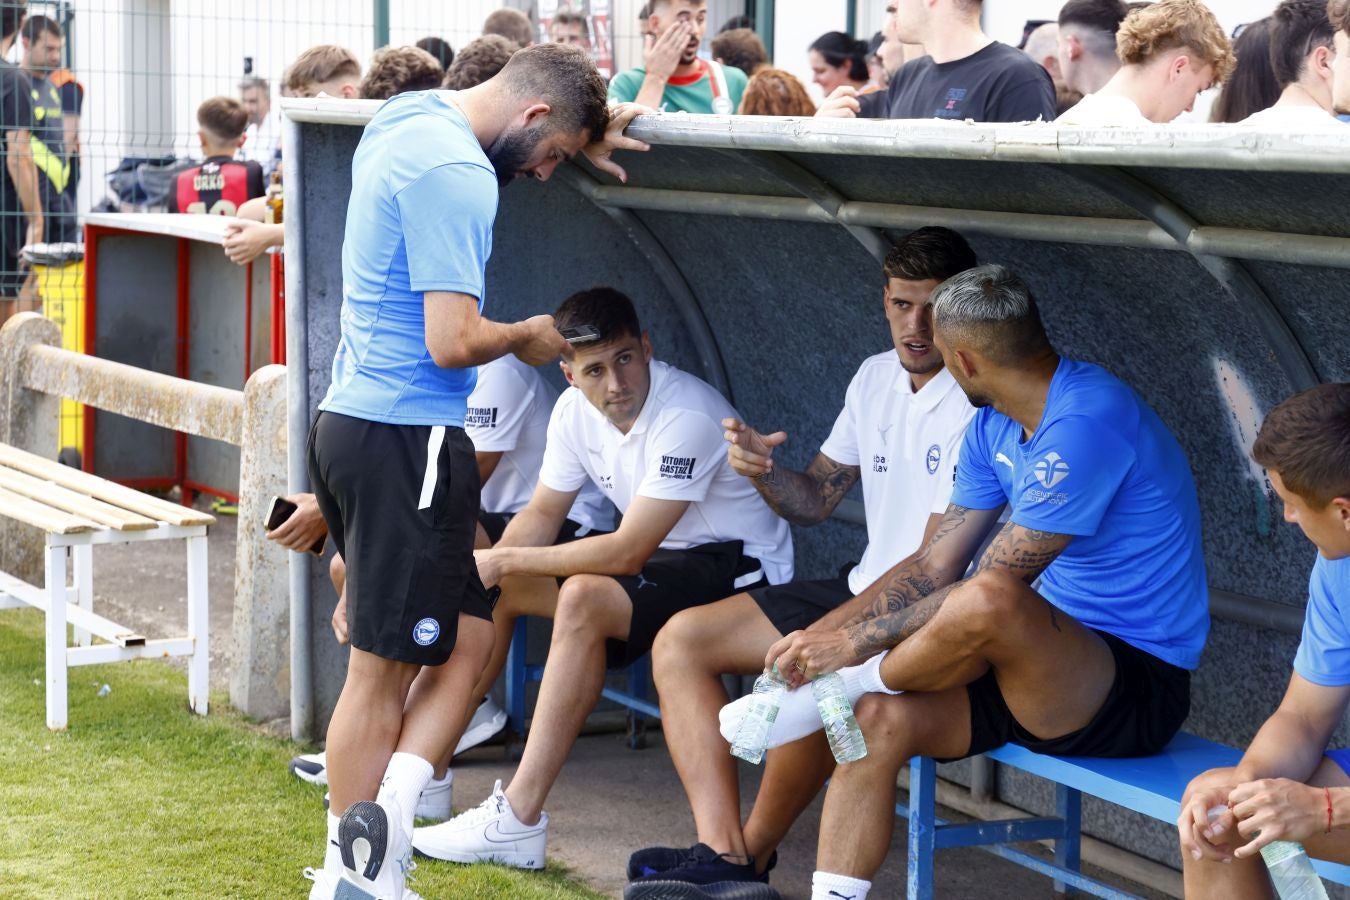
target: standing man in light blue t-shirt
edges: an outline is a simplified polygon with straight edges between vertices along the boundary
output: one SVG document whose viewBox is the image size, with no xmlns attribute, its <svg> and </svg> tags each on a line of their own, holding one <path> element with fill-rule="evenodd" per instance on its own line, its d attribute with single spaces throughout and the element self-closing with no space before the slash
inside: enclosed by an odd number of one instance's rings
<svg viewBox="0 0 1350 900">
<path fill-rule="evenodd" d="M 1012 742 L 1046 754 L 1117 757 L 1148 755 L 1163 749 L 1189 713 L 1190 672 L 1197 666 L 1209 623 L 1198 501 L 1187 458 L 1168 428 L 1133 390 L 1098 366 L 1061 358 L 1049 343 L 1029 289 L 1016 275 L 999 266 L 980 266 L 946 280 L 933 294 L 933 337 L 948 369 L 977 409 L 961 448 L 951 503 L 927 545 L 899 563 L 863 593 L 809 627 L 777 642 L 766 657 L 798 687 L 808 678 L 886 653 L 863 684 L 856 712 L 870 751 L 865 758 L 836 770 L 825 800 L 813 897 L 865 897 L 889 847 L 898 770 L 916 755 L 958 760 Z M 961 577 L 1006 505 L 1011 511 L 971 577 Z"/>
<path fill-rule="evenodd" d="M 1300 841 L 1312 856 L 1350 865 L 1350 749 L 1328 749 L 1329 740 L 1350 706 L 1350 383 L 1323 384 L 1285 400 L 1266 417 L 1251 454 L 1267 471 L 1272 486 L 1283 502 L 1286 522 L 1296 523 L 1319 551 L 1312 569 L 1302 638 L 1295 657 L 1289 687 L 1277 710 L 1263 725 L 1236 767 L 1203 772 L 1189 784 L 1178 823 L 1187 898 L 1270 898 L 1270 883 L 1259 849 L 1272 841 Z M 1209 813 L 1219 807 L 1227 808 L 1211 821 Z"/>
<path fill-rule="evenodd" d="M 609 155 L 618 147 L 640 149 L 646 146 L 620 135 L 636 108 L 607 113 L 605 86 L 585 52 L 553 44 L 517 52 L 498 77 L 465 91 L 402 94 L 386 103 L 368 124 L 353 160 L 353 183 L 343 249 L 344 302 L 331 386 L 309 435 L 309 474 L 318 504 L 346 567 L 345 599 L 351 648 L 347 677 L 328 729 L 327 762 L 331 807 L 324 869 L 305 873 L 315 882 L 310 898 L 345 897 L 404 898 L 414 808 L 436 762 L 456 741 L 470 712 L 472 690 L 492 650 L 491 599 L 478 577 L 472 552 L 480 497 L 474 447 L 462 428 L 477 366 L 511 352 L 531 365 L 557 358 L 565 344 L 547 314 L 503 325 L 482 317 L 485 274 L 500 188 L 522 174 L 547 179 L 559 163 L 584 150 L 596 166 L 624 177 Z"/>
</svg>

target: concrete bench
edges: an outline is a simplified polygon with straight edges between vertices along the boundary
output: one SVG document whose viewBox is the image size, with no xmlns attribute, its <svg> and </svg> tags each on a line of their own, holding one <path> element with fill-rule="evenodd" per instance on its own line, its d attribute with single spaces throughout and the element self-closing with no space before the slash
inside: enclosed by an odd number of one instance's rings
<svg viewBox="0 0 1350 900">
<path fill-rule="evenodd" d="M 44 534 L 44 585 L 39 587 L 0 571 L 0 608 L 35 607 L 45 612 L 47 726 L 54 730 L 65 729 L 68 716 L 67 667 L 171 656 L 188 656 L 188 703 L 198 715 L 208 713 L 208 609 L 207 526 L 215 521 L 211 516 L 148 495 L 5 444 L 0 444 L 0 516 L 36 528 Z M 178 638 L 150 639 L 93 612 L 93 545 L 184 538 L 187 550 L 187 635 Z M 75 647 L 67 647 L 67 624 L 75 626 Z M 71 564 L 73 584 L 68 584 L 68 557 Z"/>
<path fill-rule="evenodd" d="M 1131 898 L 1135 897 L 1080 873 L 1081 794 L 1085 793 L 1167 823 L 1174 823 L 1180 815 L 1180 798 L 1192 777 L 1211 768 L 1236 765 L 1242 752 L 1183 732 L 1177 735 L 1162 753 L 1148 757 L 1117 759 L 1046 756 L 1010 744 L 989 752 L 988 757 L 1056 783 L 1056 812 L 1055 816 L 952 824 L 935 816 L 936 764 L 931 758 L 916 758 L 911 764 L 908 805 L 897 804 L 897 814 L 909 818 L 907 896 L 911 900 L 932 900 L 935 850 L 953 847 L 978 847 L 1054 879 L 1056 891 L 1072 888 L 1100 898 Z M 1339 884 L 1350 884 L 1350 866 L 1313 861 L 1322 878 Z M 1053 840 L 1054 862 L 1010 846 L 1016 842 Z"/>
</svg>

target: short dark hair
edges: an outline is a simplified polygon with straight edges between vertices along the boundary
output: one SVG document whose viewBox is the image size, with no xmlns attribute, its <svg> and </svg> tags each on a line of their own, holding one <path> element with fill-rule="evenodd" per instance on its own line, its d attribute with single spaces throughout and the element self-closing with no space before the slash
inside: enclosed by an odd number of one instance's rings
<svg viewBox="0 0 1350 900">
<path fill-rule="evenodd" d="M 1079 25 L 1111 35 L 1115 35 L 1121 23 L 1129 12 L 1123 0 L 1068 0 L 1060 10 L 1057 22 L 1059 26 Z"/>
<path fill-rule="evenodd" d="M 944 280 L 978 265 L 976 255 L 965 239 L 957 232 L 944 227 L 931 226 L 918 229 L 905 236 L 888 252 L 882 267 L 887 277 L 909 281 Z"/>
<path fill-rule="evenodd" d="M 519 51 L 519 45 L 503 36 L 492 34 L 473 39 L 463 46 L 446 73 L 444 87 L 455 90 L 468 89 L 489 80 L 500 72 L 515 53 Z"/>
<path fill-rule="evenodd" d="M 17 2 L 17 0 L 0 0 L 0 37 L 7 38 L 17 33 L 27 14 L 27 2 Z"/>
<path fill-rule="evenodd" d="M 1232 44 L 1236 61 L 1233 72 L 1225 83 L 1211 110 L 1210 121 L 1218 123 L 1238 123 L 1257 112 L 1273 106 L 1282 92 L 1271 67 L 1271 17 L 1266 17 L 1246 25 Z"/>
<path fill-rule="evenodd" d="M 1325 0 L 1282 0 L 1271 15 L 1270 56 L 1272 69 L 1277 82 L 1282 89 L 1298 81 L 1303 72 L 1307 57 L 1317 46 L 1332 46 L 1334 32 Z"/>
<path fill-rule="evenodd" d="M 503 8 L 490 13 L 484 22 L 483 35 L 497 34 L 515 42 L 520 47 L 525 47 L 533 43 L 535 34 L 529 16 L 520 10 L 509 8 Z"/>
<path fill-rule="evenodd" d="M 719 34 L 741 29 L 754 29 L 754 22 L 753 18 L 747 15 L 736 15 L 728 19 L 718 30 Z"/>
<path fill-rule="evenodd" d="M 641 337 L 642 331 L 633 303 L 628 296 L 616 289 L 606 286 L 596 286 L 573 294 L 565 299 L 554 314 L 555 325 L 559 330 L 584 325 L 593 326 L 599 333 L 598 339 L 581 347 L 598 346 L 628 337 Z"/>
<path fill-rule="evenodd" d="M 436 36 L 427 36 L 417 41 L 414 46 L 429 53 L 438 60 L 444 70 L 448 70 L 455 57 L 454 49 L 446 40 Z"/>
<path fill-rule="evenodd" d="M 753 75 L 759 69 L 768 65 L 768 53 L 760 37 L 748 27 L 721 32 L 711 40 L 711 50 L 715 59 L 719 59 L 727 65 L 740 69 L 748 75 Z"/>
<path fill-rule="evenodd" d="M 583 33 L 589 37 L 590 33 L 589 23 L 587 17 L 582 14 L 565 9 L 556 13 L 553 17 L 550 23 L 550 30 L 554 26 L 565 26 L 579 24 L 582 28 Z"/>
<path fill-rule="evenodd" d="M 836 68 L 848 63 L 850 67 L 849 78 L 856 81 L 866 81 L 869 76 L 867 67 L 868 45 L 866 41 L 857 40 L 842 32 L 832 31 L 819 36 L 807 49 L 818 52 L 828 65 Z"/>
<path fill-rule="evenodd" d="M 242 104 L 232 97 L 218 96 L 205 101 L 198 107 L 197 116 L 199 127 L 218 143 L 228 143 L 236 140 L 244 134 L 248 124 L 248 115 Z"/>
<path fill-rule="evenodd" d="M 1034 359 L 1051 348 L 1034 298 L 1025 282 L 1011 270 L 997 265 L 982 265 L 950 277 L 936 288 L 932 297 L 934 327 L 953 333 L 958 339 L 999 365 L 1015 367 Z"/>
<path fill-rule="evenodd" d="M 552 129 L 572 132 L 583 130 L 592 144 L 602 139 L 608 125 L 607 86 L 587 52 L 578 47 L 548 43 L 520 50 L 513 55 L 500 74 L 513 95 L 523 98 L 538 98 L 550 106 L 549 122 Z"/>
<path fill-rule="evenodd" d="M 22 25 L 21 36 L 30 42 L 35 41 L 44 33 L 57 38 L 63 38 L 63 29 L 56 20 L 45 16 L 37 15 L 28 17 Z"/>
<path fill-rule="evenodd" d="M 270 85 L 268 80 L 254 75 L 247 75 L 242 78 L 238 85 L 240 92 L 252 89 L 258 89 L 264 95 L 270 96 Z"/>
<path fill-rule="evenodd" d="M 1252 458 L 1264 468 L 1278 473 L 1287 488 L 1316 508 L 1322 508 L 1338 497 L 1350 497 L 1350 383 L 1328 383 L 1300 392 L 1280 403 L 1265 418 L 1252 449 Z"/>
<path fill-rule="evenodd" d="M 368 70 L 359 87 L 361 99 L 385 100 L 404 92 L 433 89 L 441 86 L 445 74 L 438 61 L 428 52 L 415 47 L 384 47 L 374 53 Z"/>
</svg>

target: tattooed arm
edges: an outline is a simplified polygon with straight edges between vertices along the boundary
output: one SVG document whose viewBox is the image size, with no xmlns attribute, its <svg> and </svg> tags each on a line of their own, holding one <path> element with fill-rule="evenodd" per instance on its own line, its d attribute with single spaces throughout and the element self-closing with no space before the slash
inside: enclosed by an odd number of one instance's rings
<svg viewBox="0 0 1350 900">
<path fill-rule="evenodd" d="M 776 466 L 772 458 L 773 449 L 787 440 L 784 432 L 763 435 L 736 419 L 724 419 L 723 424 L 728 442 L 728 461 L 735 472 L 752 479 L 759 493 L 774 512 L 795 525 L 813 525 L 827 519 L 859 478 L 861 471 L 860 466 L 840 464 L 819 452 L 805 472 L 801 472 Z"/>
</svg>

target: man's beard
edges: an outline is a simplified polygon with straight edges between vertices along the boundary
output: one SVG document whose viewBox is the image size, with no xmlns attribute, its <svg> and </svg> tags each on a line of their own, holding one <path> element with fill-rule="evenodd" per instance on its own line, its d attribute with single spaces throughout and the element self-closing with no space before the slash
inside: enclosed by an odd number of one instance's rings
<svg viewBox="0 0 1350 900">
<path fill-rule="evenodd" d="M 532 129 L 514 128 L 502 133 L 487 150 L 487 156 L 495 171 L 500 187 L 504 187 L 511 182 L 534 153 L 543 136 L 542 129 L 537 127 Z"/>
</svg>

